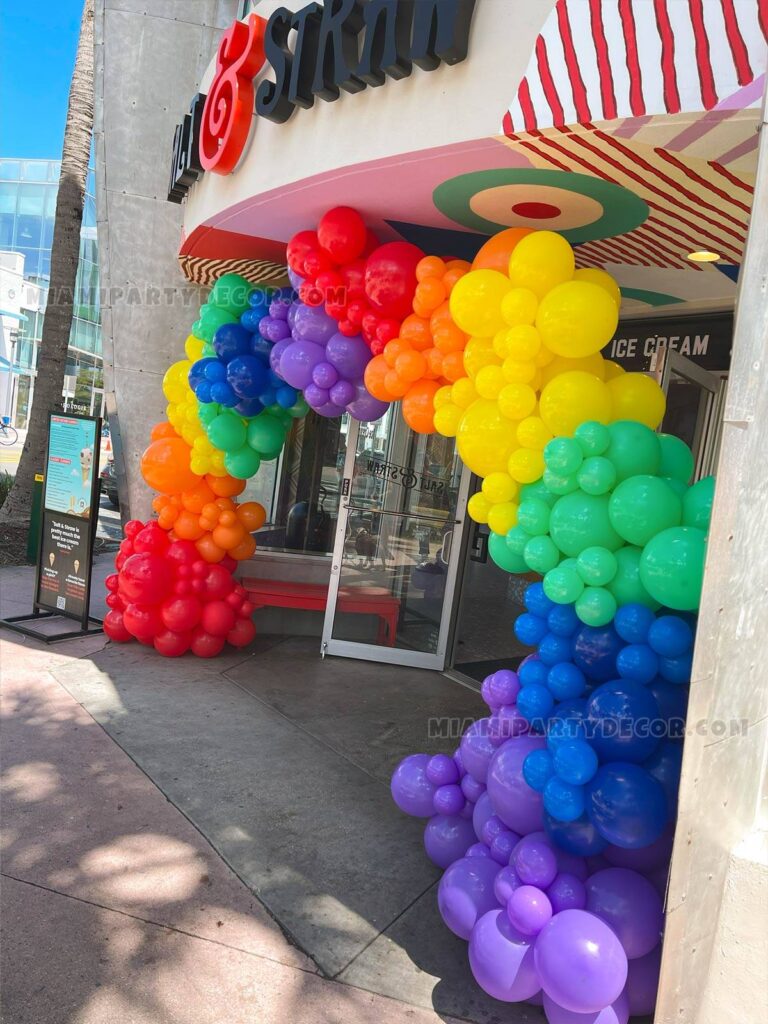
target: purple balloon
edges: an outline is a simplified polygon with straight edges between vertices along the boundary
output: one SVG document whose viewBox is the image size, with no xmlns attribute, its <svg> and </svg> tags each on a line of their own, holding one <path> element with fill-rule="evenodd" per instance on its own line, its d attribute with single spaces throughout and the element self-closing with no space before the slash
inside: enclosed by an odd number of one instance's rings
<svg viewBox="0 0 768 1024">
<path fill-rule="evenodd" d="M 569 909 L 585 909 L 587 902 L 587 895 L 584 883 L 576 875 L 560 872 L 548 888 L 547 893 L 555 913 Z"/>
<path fill-rule="evenodd" d="M 312 307 L 300 302 L 293 318 L 292 331 L 294 339 L 310 342 L 324 346 L 336 333 L 338 329 L 338 322 L 326 314 L 322 307 Z"/>
<path fill-rule="evenodd" d="M 281 355 L 278 373 L 288 384 L 298 389 L 304 389 L 312 382 L 312 372 L 318 363 L 325 361 L 325 351 L 321 346 L 308 341 L 299 340 L 294 342 L 285 348 Z"/>
<path fill-rule="evenodd" d="M 490 844 L 491 856 L 499 863 L 505 866 L 509 864 L 510 857 L 513 850 L 520 838 L 518 834 L 507 830 L 495 837 Z"/>
<path fill-rule="evenodd" d="M 275 297 L 270 303 L 268 311 L 270 316 L 278 320 L 287 321 L 288 314 L 291 302 L 283 297 Z"/>
<path fill-rule="evenodd" d="M 628 998 L 629 1012 L 632 1016 L 650 1015 L 654 1011 L 659 980 L 662 947 L 660 943 L 654 950 L 642 957 L 631 960 L 629 964 L 627 981 L 625 991 Z"/>
<path fill-rule="evenodd" d="M 289 267 L 288 270 L 288 278 L 292 288 L 296 291 L 298 291 L 305 279 L 299 274 Z"/>
<path fill-rule="evenodd" d="M 495 706 L 511 705 L 516 701 L 520 688 L 519 680 L 516 672 L 506 669 L 501 669 L 492 674 L 488 680 L 488 692 L 495 702 Z"/>
<path fill-rule="evenodd" d="M 426 767 L 430 759 L 428 754 L 413 754 L 403 759 L 395 769 L 391 782 L 391 791 L 394 801 L 401 810 L 410 815 L 418 817 L 430 817 L 434 814 L 433 801 L 435 787 L 426 777 Z"/>
<path fill-rule="evenodd" d="M 459 782 L 459 770 L 452 756 L 444 754 L 438 754 L 431 757 L 427 766 L 426 773 L 429 780 L 434 784 L 438 786 L 448 785 Z"/>
<path fill-rule="evenodd" d="M 474 831 L 471 821 L 454 815 L 437 814 L 430 819 L 425 828 L 424 837 L 424 844 L 427 855 L 437 866 L 445 869 L 458 860 L 464 857 L 467 848 L 474 839 Z"/>
<path fill-rule="evenodd" d="M 330 394 L 328 390 L 321 387 L 314 383 L 309 383 L 304 390 L 304 397 L 308 404 L 314 409 L 320 409 L 331 401 Z"/>
<path fill-rule="evenodd" d="M 356 388 L 350 381 L 339 379 L 330 387 L 331 400 L 340 406 L 345 407 L 354 400 L 357 394 Z M 333 366 L 330 363 L 326 365 Z M 336 373 L 337 371 L 332 367 Z"/>
<path fill-rule="evenodd" d="M 530 725 L 528 721 L 514 704 L 501 706 L 497 714 L 499 725 L 502 735 L 506 738 L 512 738 L 526 733 L 530 730 Z"/>
<path fill-rule="evenodd" d="M 587 910 L 596 915 L 609 924 L 620 940 L 629 960 L 647 955 L 659 943 L 663 927 L 663 908 L 661 898 L 651 882 L 635 871 L 616 867 L 600 871 L 590 877 L 586 883 L 587 897 Z"/>
<path fill-rule="evenodd" d="M 669 879 L 669 865 L 662 865 L 647 873 L 647 877 L 661 897 L 663 901 L 666 896 Z"/>
<path fill-rule="evenodd" d="M 539 991 L 541 984 L 535 965 L 533 945 L 529 939 L 518 932 L 509 921 L 504 910 L 498 909 L 487 912 L 473 928 L 469 944 L 469 959 L 472 972 L 480 987 L 494 998 L 507 1002 L 516 1002 L 528 999 Z"/>
<path fill-rule="evenodd" d="M 584 910 L 565 910 L 555 915 L 539 934 L 535 947 L 535 962 L 545 994 L 564 1009 L 579 1013 L 596 1013 L 613 1003 L 621 994 L 627 977 L 628 961 L 618 937 L 604 921 Z"/>
<path fill-rule="evenodd" d="M 487 771 L 487 788 L 495 811 L 512 830 L 524 835 L 542 828 L 543 820 L 542 796 L 527 785 L 522 774 L 522 764 L 530 751 L 546 748 L 546 740 L 542 736 L 520 735 L 507 741 L 495 751 Z"/>
<path fill-rule="evenodd" d="M 433 805 L 436 813 L 444 815 L 458 815 L 463 809 L 466 801 L 463 793 L 459 785 L 454 783 L 454 784 L 439 786 L 435 792 L 433 800 Z M 470 840 L 474 839 L 474 834 Z"/>
<path fill-rule="evenodd" d="M 662 835 L 653 843 L 639 849 L 626 849 L 610 845 L 604 850 L 603 855 L 608 862 L 614 866 L 627 868 L 645 872 L 667 864 L 670 860 L 674 835 L 674 828 L 670 825 Z"/>
<path fill-rule="evenodd" d="M 477 857 L 491 859 L 490 849 L 484 842 L 478 842 L 471 845 L 466 852 L 466 857 L 472 858 L 473 857 Z"/>
<path fill-rule="evenodd" d="M 461 780 L 461 787 L 466 799 L 472 803 L 476 803 L 479 798 L 485 793 L 486 789 L 485 785 L 477 781 L 470 773 L 466 773 Z"/>
<path fill-rule="evenodd" d="M 312 375 L 313 383 L 322 388 L 330 390 L 334 386 L 340 377 L 335 367 L 330 362 L 321 362 L 315 366 Z M 346 403 L 336 403 L 340 405 Z"/>
<path fill-rule="evenodd" d="M 510 922 L 522 935 L 531 936 L 537 935 L 552 917 L 553 907 L 546 893 L 539 888 L 531 885 L 522 885 L 514 891 L 507 905 L 507 914 Z"/>
<path fill-rule="evenodd" d="M 350 381 L 354 381 L 362 379 L 366 367 L 372 356 L 371 351 L 361 336 L 348 337 L 340 333 L 335 333 L 326 343 L 326 355 L 328 360 L 339 372 L 340 376 Z"/>
<path fill-rule="evenodd" d="M 356 398 L 347 404 L 347 411 L 353 418 L 362 422 L 370 422 L 380 419 L 386 412 L 389 407 L 389 403 L 378 400 L 367 391 L 362 383 L 356 386 Z"/>
<path fill-rule="evenodd" d="M 584 1014 L 567 1010 L 556 1003 L 545 993 L 543 1003 L 548 1024 L 627 1024 L 629 1016 L 629 1001 L 624 991 L 612 1004 L 593 1014 Z"/>
<path fill-rule="evenodd" d="M 493 807 L 491 803 L 490 797 L 485 791 L 478 799 L 475 804 L 473 814 L 473 823 L 476 835 L 480 840 L 485 823 L 489 819 L 494 815 Z"/>
<path fill-rule="evenodd" d="M 585 883 L 589 873 L 584 858 L 567 852 L 555 846 L 555 851 L 558 867 L 558 871 L 572 875 L 581 881 Z"/>
<path fill-rule="evenodd" d="M 517 844 L 512 855 L 511 862 L 523 883 L 546 889 L 554 880 L 557 874 L 557 862 L 554 850 L 548 841 L 528 835 Z"/>
<path fill-rule="evenodd" d="M 485 822 L 482 828 L 479 838 L 485 843 L 490 846 L 495 837 L 503 833 L 510 831 L 497 815 L 491 815 Z"/>
<path fill-rule="evenodd" d="M 522 885 L 522 884 L 514 869 L 510 866 L 506 866 L 501 869 L 494 882 L 494 890 L 497 900 L 502 906 L 506 906 L 514 891 Z"/>
<path fill-rule="evenodd" d="M 288 325 L 292 329 L 295 321 L 295 317 L 299 309 L 302 304 L 298 301 L 294 300 L 291 304 L 288 311 L 287 320 Z"/>
<path fill-rule="evenodd" d="M 491 690 L 491 681 L 493 677 L 493 674 L 489 674 L 483 681 L 481 685 L 481 696 L 484 701 L 492 711 L 496 711 L 500 707 L 500 703 Z"/>
<path fill-rule="evenodd" d="M 489 733 L 490 718 L 482 718 L 471 724 L 462 738 L 460 747 L 462 759 L 467 771 L 479 781 L 486 785 L 489 765 L 497 750 L 491 740 Z"/>
<path fill-rule="evenodd" d="M 270 367 L 274 373 L 280 375 L 280 361 L 283 354 L 288 347 L 294 343 L 290 337 L 276 343 L 270 351 L 269 356 Z"/>
<path fill-rule="evenodd" d="M 321 407 L 313 409 L 317 414 L 326 418 L 340 418 L 346 410 L 344 408 L 339 406 L 332 401 L 329 401 Z"/>
<path fill-rule="evenodd" d="M 446 870 L 439 883 L 437 897 L 439 911 L 447 927 L 462 939 L 468 939 L 477 921 L 489 911 L 498 907 L 494 891 L 494 882 L 499 870 L 498 865 L 488 857 L 465 857 L 456 861 Z"/>
<path fill-rule="evenodd" d="M 269 341 L 276 343 L 287 338 L 291 335 L 291 330 L 285 319 L 278 319 L 271 315 L 262 318 L 259 324 L 259 332 L 262 337 Z"/>
</svg>

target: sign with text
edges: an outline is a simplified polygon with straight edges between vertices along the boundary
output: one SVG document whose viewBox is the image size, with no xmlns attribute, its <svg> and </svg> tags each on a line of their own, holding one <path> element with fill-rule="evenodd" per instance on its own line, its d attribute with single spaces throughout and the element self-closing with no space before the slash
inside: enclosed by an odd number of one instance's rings
<svg viewBox="0 0 768 1024">
<path fill-rule="evenodd" d="M 603 356 L 620 364 L 625 370 L 646 371 L 652 369 L 654 359 L 663 349 L 668 348 L 691 360 L 704 369 L 718 371 L 729 370 L 733 333 L 733 315 L 729 313 L 643 321 L 620 321 L 615 338 L 601 351 Z"/>
</svg>

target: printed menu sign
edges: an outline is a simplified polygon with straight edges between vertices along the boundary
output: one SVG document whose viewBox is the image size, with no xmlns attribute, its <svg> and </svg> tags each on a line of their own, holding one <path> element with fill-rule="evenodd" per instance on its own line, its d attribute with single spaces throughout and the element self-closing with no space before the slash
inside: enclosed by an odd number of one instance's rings
<svg viewBox="0 0 768 1024">
<path fill-rule="evenodd" d="M 44 509 L 50 511 L 85 517 L 90 516 L 94 476 L 98 462 L 98 450 L 96 443 L 98 420 L 70 415 L 53 414 L 50 418 L 48 454 L 45 477 L 45 492 Z"/>
</svg>

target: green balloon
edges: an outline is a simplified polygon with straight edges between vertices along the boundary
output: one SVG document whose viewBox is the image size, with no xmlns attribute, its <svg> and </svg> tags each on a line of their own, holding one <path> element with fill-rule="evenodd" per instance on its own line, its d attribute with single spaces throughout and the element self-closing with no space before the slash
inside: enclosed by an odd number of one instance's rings
<svg viewBox="0 0 768 1024">
<path fill-rule="evenodd" d="M 584 583 L 593 588 L 602 587 L 611 581 L 616 574 L 618 565 L 615 555 L 607 548 L 597 546 L 587 548 L 581 552 L 577 560 L 577 569 Z"/>
<path fill-rule="evenodd" d="M 224 466 L 230 475 L 239 479 L 246 479 L 254 475 L 259 469 L 261 462 L 259 455 L 251 448 L 246 444 L 238 450 L 226 453 L 224 460 Z"/>
<path fill-rule="evenodd" d="M 565 476 L 554 473 L 548 469 L 544 469 L 542 480 L 544 484 L 551 493 L 559 497 L 578 490 L 578 481 L 575 475 L 571 476 Z"/>
<path fill-rule="evenodd" d="M 191 330 L 191 334 L 202 341 L 201 329 L 202 331 L 202 321 L 199 319 L 193 323 Z"/>
<path fill-rule="evenodd" d="M 592 455 L 602 455 L 607 449 L 610 443 L 610 435 L 606 426 L 596 421 L 586 421 L 578 426 L 574 433 L 574 438 L 579 445 L 585 456 Z"/>
<path fill-rule="evenodd" d="M 243 447 L 246 441 L 246 429 L 241 417 L 231 412 L 222 412 L 211 421 L 207 428 L 208 439 L 214 447 L 226 452 L 236 452 Z"/>
<path fill-rule="evenodd" d="M 583 451 L 575 439 L 566 437 L 557 437 L 548 443 L 544 449 L 544 459 L 547 468 L 557 475 L 570 476 L 577 472 L 583 461 Z"/>
<path fill-rule="evenodd" d="M 308 414 L 309 410 L 309 406 L 303 396 L 300 394 L 295 404 L 289 409 L 287 411 L 290 417 L 296 419 L 302 418 Z"/>
<path fill-rule="evenodd" d="M 617 601 L 613 594 L 603 587 L 587 586 L 576 601 L 575 610 L 578 617 L 582 622 L 589 626 L 598 627 L 606 625 L 612 621 L 617 610 Z"/>
<path fill-rule="evenodd" d="M 579 598 L 584 589 L 583 581 L 574 567 L 561 565 L 547 572 L 543 580 L 543 588 L 546 596 L 556 603 L 561 604 L 573 603 Z"/>
<path fill-rule="evenodd" d="M 500 568 L 511 573 L 524 573 L 528 571 L 528 567 L 522 557 L 510 549 L 506 542 L 506 537 L 491 532 L 489 539 L 488 549 L 493 562 Z"/>
<path fill-rule="evenodd" d="M 545 502 L 551 509 L 556 501 L 558 496 L 549 490 L 542 478 L 532 483 L 523 485 L 520 490 L 520 502 L 526 501 L 530 498 L 537 498 Z"/>
<path fill-rule="evenodd" d="M 680 524 L 682 517 L 682 505 L 680 499 L 665 481 L 656 476 L 637 475 L 618 483 L 609 500 L 609 515 L 611 523 L 618 534 L 628 543 L 642 547 L 654 536 L 664 530 Z"/>
<path fill-rule="evenodd" d="M 508 531 L 505 540 L 509 550 L 517 556 L 522 556 L 525 548 L 531 537 L 521 526 L 517 525 Z"/>
<path fill-rule="evenodd" d="M 595 495 L 605 494 L 614 486 L 616 479 L 616 471 L 611 461 L 603 456 L 590 456 L 584 460 L 577 474 L 577 480 L 581 489 L 588 494 Z"/>
<path fill-rule="evenodd" d="M 523 555 L 525 562 L 531 570 L 543 575 L 557 566 L 560 560 L 560 552 L 549 536 L 544 535 L 531 538 L 526 545 Z"/>
<path fill-rule="evenodd" d="M 622 539 L 612 526 L 609 517 L 609 499 L 606 495 L 594 496 L 578 491 L 560 498 L 552 510 L 550 521 L 550 534 L 557 547 L 568 556 L 578 557 L 585 548 L 599 546 L 614 551 L 622 546 Z"/>
<path fill-rule="evenodd" d="M 625 420 L 615 422 L 607 427 L 611 440 L 605 455 L 614 465 L 619 482 L 638 474 L 656 475 L 659 469 L 661 454 L 658 436 L 646 426 L 638 422 Z"/>
<path fill-rule="evenodd" d="M 665 477 L 672 477 L 687 484 L 693 475 L 694 467 L 694 456 L 687 444 L 679 438 L 671 434 L 657 433 L 661 455 L 659 475 Z"/>
<path fill-rule="evenodd" d="M 673 491 L 678 497 L 682 500 L 688 490 L 688 486 L 680 480 L 673 477 L 665 476 L 660 477 Z"/>
<path fill-rule="evenodd" d="M 706 547 L 706 537 L 702 529 L 686 526 L 678 526 L 664 531 L 653 538 L 644 548 L 640 562 L 640 576 L 645 589 L 659 602 L 669 608 L 681 611 L 695 611 L 699 605 L 703 578 Z"/>
<path fill-rule="evenodd" d="M 218 416 L 221 411 L 221 406 L 216 403 L 204 403 L 198 402 L 198 415 L 202 425 L 207 426 Z"/>
<path fill-rule="evenodd" d="M 708 533 L 714 495 L 715 479 L 713 475 L 703 478 L 687 490 L 683 498 L 683 525 L 698 528 Z"/>
<path fill-rule="evenodd" d="M 539 498 L 533 497 L 528 497 L 520 503 L 518 510 L 518 525 L 532 536 L 546 534 L 549 528 L 550 514 L 550 505 Z"/>
<path fill-rule="evenodd" d="M 625 546 L 614 552 L 617 563 L 616 574 L 608 584 L 608 588 L 615 598 L 618 608 L 630 603 L 639 603 L 647 606 L 654 610 L 659 607 L 659 603 L 647 591 L 640 578 L 640 565 L 642 549 L 631 546 Z"/>
<path fill-rule="evenodd" d="M 249 307 L 249 298 L 254 289 L 253 285 L 240 275 L 229 273 L 221 276 L 216 282 L 209 296 L 208 303 L 220 309 L 233 314 L 238 317 Z"/>
<path fill-rule="evenodd" d="M 200 329 L 199 337 L 206 342 L 212 343 L 214 334 L 219 327 L 226 323 L 234 322 L 237 318 L 228 312 L 207 304 L 201 308 Z"/>
<path fill-rule="evenodd" d="M 202 358 L 211 358 L 216 357 L 216 353 L 213 345 L 208 342 L 204 342 L 202 350 Z"/>
<path fill-rule="evenodd" d="M 285 427 L 276 417 L 267 412 L 262 412 L 251 420 L 247 429 L 247 444 L 260 455 L 263 460 L 271 460 L 278 456 L 283 446 L 285 439 Z"/>
</svg>

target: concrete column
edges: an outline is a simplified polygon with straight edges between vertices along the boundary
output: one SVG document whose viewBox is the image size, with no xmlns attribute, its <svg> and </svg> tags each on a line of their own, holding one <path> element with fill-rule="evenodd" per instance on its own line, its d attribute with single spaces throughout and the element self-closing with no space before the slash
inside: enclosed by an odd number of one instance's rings
<svg viewBox="0 0 768 1024">
<path fill-rule="evenodd" d="M 189 106 L 204 71 L 213 56 L 222 30 L 238 16 L 238 0 L 95 0 L 95 140 L 97 213 L 102 299 L 102 327 L 106 404 L 113 436 L 120 498 L 125 517 L 147 518 L 152 498 L 137 469 L 152 424 L 163 418 L 165 405 L 160 382 L 169 364 L 183 357 L 183 343 L 204 296 L 184 280 L 176 260 L 181 230 L 182 207 L 166 201 L 174 129 Z"/>
<path fill-rule="evenodd" d="M 666 930 L 656 1024 L 736 1024 L 767 1019 L 768 1009 L 768 869 L 766 854 L 766 765 L 768 761 L 768 687 L 766 683 L 766 639 L 768 635 L 768 552 L 766 537 L 768 490 L 765 425 L 768 420 L 768 375 L 766 371 L 768 328 L 768 234 L 765 221 L 768 205 L 768 135 L 763 117 L 751 223 L 739 287 L 734 344 L 690 695 L 678 819 L 667 904 Z"/>
</svg>

